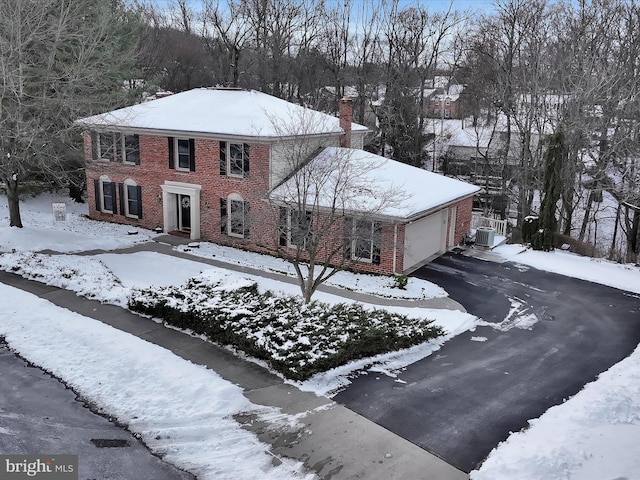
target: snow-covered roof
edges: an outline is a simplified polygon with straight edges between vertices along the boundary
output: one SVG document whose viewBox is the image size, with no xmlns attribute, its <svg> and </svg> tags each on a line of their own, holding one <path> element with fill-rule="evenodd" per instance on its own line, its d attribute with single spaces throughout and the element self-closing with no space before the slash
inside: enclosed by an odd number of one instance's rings
<svg viewBox="0 0 640 480">
<path fill-rule="evenodd" d="M 270 195 L 273 200 L 288 203 L 298 203 L 300 178 L 311 178 L 313 183 L 305 188 L 307 205 L 317 205 L 327 208 L 338 197 L 339 208 L 349 212 L 366 212 L 380 216 L 404 219 L 411 219 L 433 210 L 441 206 L 473 194 L 480 190 L 477 186 L 377 155 L 363 150 L 335 147 L 327 147 L 305 166 L 298 177 L 294 176 L 274 189 Z"/>
<path fill-rule="evenodd" d="M 491 128 L 483 127 L 474 128 L 473 126 L 465 129 L 459 128 L 452 132 L 448 144 L 455 147 L 471 147 L 483 149 L 488 148 L 491 142 L 497 143 L 495 138 L 491 138 L 493 132 Z M 494 137 L 498 136 L 497 132 Z"/>
<path fill-rule="evenodd" d="M 198 88 L 128 107 L 81 119 L 76 122 L 80 125 L 89 128 L 111 127 L 121 129 L 185 132 L 230 136 L 255 137 L 277 137 L 288 136 L 286 132 L 299 132 L 307 135 L 343 133 L 338 118 L 291 103 L 273 96 L 252 90 Z M 352 131 L 367 131 L 366 127 L 352 122 Z M 304 119 L 304 133 L 299 124 Z"/>
</svg>

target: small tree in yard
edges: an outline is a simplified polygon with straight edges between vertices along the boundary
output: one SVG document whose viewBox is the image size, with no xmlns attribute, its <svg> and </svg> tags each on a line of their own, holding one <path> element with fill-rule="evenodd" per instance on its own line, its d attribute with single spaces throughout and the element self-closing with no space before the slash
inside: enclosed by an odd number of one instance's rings
<svg viewBox="0 0 640 480">
<path fill-rule="evenodd" d="M 386 209 L 399 207 L 406 199 L 401 189 L 385 178 L 380 178 L 376 171 L 387 159 L 369 156 L 365 151 L 336 147 L 320 148 L 313 136 L 318 118 L 314 112 L 307 111 L 300 115 L 289 125 L 276 125 L 283 136 L 294 139 L 281 141 L 278 150 L 282 159 L 286 159 L 288 175 L 270 194 L 269 200 L 278 219 L 279 231 L 277 250 L 281 256 L 293 265 L 305 303 L 309 302 L 318 287 L 339 271 L 350 268 L 358 261 L 378 262 L 383 239 L 380 216 Z"/>
<path fill-rule="evenodd" d="M 0 176 L 7 192 L 11 226 L 22 227 L 18 195 L 20 182 L 35 176 L 59 181 L 66 176 L 66 164 L 77 164 L 82 157 L 80 136 L 73 126 L 74 119 L 94 113 L 94 108 L 107 109 L 118 105 L 119 92 L 123 92 L 123 80 L 131 61 L 130 53 L 137 24 L 119 1 L 104 0 L 0 0 L 0 64 L 3 80 L 0 90 Z"/>
</svg>

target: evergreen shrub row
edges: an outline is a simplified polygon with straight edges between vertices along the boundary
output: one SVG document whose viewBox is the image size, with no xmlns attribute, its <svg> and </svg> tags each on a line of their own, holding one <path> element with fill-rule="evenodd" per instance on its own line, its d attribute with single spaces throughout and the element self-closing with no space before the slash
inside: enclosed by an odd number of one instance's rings
<svg viewBox="0 0 640 480">
<path fill-rule="evenodd" d="M 333 305 L 316 302 L 304 304 L 299 297 L 276 295 L 270 292 L 260 293 L 255 283 L 248 283 L 233 289 L 204 278 L 190 279 L 185 286 L 144 289 L 135 289 L 129 299 L 129 309 L 161 319 L 168 324 L 203 335 L 217 344 L 233 346 L 251 356 L 265 361 L 275 370 L 292 380 L 304 380 L 316 373 L 328 370 L 353 360 L 410 347 L 442 335 L 444 331 L 427 319 L 417 319 L 379 309 L 365 309 L 361 305 L 344 303 Z"/>
</svg>

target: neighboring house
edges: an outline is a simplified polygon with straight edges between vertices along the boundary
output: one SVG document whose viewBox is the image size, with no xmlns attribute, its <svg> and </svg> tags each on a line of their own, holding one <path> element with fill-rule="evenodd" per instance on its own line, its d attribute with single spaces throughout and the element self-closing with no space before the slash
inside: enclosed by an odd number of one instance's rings
<svg viewBox="0 0 640 480">
<path fill-rule="evenodd" d="M 429 101 L 425 108 L 425 114 L 429 117 L 433 118 L 456 119 L 461 119 L 465 117 L 464 107 L 462 99 L 462 93 L 464 89 L 464 85 L 452 84 L 447 87 L 435 92 L 429 96 Z"/>
<path fill-rule="evenodd" d="M 269 198 L 273 191 L 291 181 L 292 171 L 317 161 L 333 149 L 344 151 L 356 162 L 373 157 L 379 166 L 373 181 L 395 179 L 410 199 L 406 207 L 378 212 L 375 219 L 370 219 L 369 239 L 359 238 L 357 244 L 358 255 L 349 266 L 353 269 L 388 274 L 406 272 L 459 243 L 470 228 L 472 198 L 478 187 L 361 151 L 367 128 L 352 122 L 352 106 L 348 98 L 340 101 L 340 118 L 304 108 L 256 91 L 200 88 L 133 106 L 78 120 L 78 124 L 85 129 L 84 139 L 90 218 L 151 229 L 158 228 L 165 232 L 266 253 L 277 252 L 281 239 L 277 208 Z M 293 166 L 288 155 L 295 147 L 303 151 L 304 162 Z M 358 223 L 358 211 L 351 211 L 344 221 Z M 382 243 L 375 243 L 376 230 L 380 232 Z M 351 246 L 345 244 L 345 252 L 352 252 Z"/>
</svg>

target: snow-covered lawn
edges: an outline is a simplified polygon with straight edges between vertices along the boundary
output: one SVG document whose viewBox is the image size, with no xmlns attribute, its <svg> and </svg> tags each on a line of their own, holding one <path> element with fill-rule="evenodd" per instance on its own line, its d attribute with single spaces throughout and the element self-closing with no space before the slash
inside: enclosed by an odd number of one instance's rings
<svg viewBox="0 0 640 480">
<path fill-rule="evenodd" d="M 538 419 L 531 419 L 528 429 L 513 434 L 494 449 L 481 467 L 470 475 L 471 480 L 640 480 L 640 345 L 630 356 L 605 372 L 576 395 L 562 404 L 551 408 Z M 522 252 L 523 247 L 518 245 L 504 245 L 492 251 L 515 263 L 611 286 L 631 292 L 640 293 L 640 268 L 633 265 L 622 265 L 600 259 L 592 259 L 561 251 L 543 252 L 528 250 Z"/>
<path fill-rule="evenodd" d="M 131 422 L 132 430 L 141 433 L 152 449 L 166 454 L 165 459 L 208 478 L 301 478 L 300 465 L 287 463 L 276 469 L 272 467 L 266 446 L 257 441 L 253 435 L 238 428 L 232 418 L 233 413 L 262 408 L 248 403 L 239 390 L 209 371 L 185 361 L 161 349 L 85 317 L 81 317 L 28 294 L 0 285 L 0 333 L 21 355 L 55 373 L 115 417 Z M 640 479 L 640 348 L 562 405 L 552 408 L 523 432 L 514 433 L 491 453 L 484 465 L 470 475 L 473 480 L 525 480 Z M 136 235 L 129 235 L 129 228 L 93 222 L 81 216 L 86 207 L 69 204 L 68 222 L 54 223 L 50 203 L 60 199 L 52 196 L 25 202 L 22 213 L 26 229 L 9 229 L 4 199 L 0 199 L 0 251 L 11 252 L 0 256 L 1 269 L 21 269 L 22 274 L 108 302 L 124 305 L 131 288 L 180 284 L 206 270 L 230 283 L 257 280 L 260 289 L 295 294 L 295 286 L 154 253 L 49 256 L 29 253 L 47 249 L 64 252 L 77 252 L 90 249 L 117 249 L 152 238 L 156 234 L 140 230 Z M 393 312 L 434 317 L 449 333 L 448 337 L 403 351 L 368 359 L 320 374 L 298 387 L 326 394 L 348 380 L 348 374 L 356 369 L 368 368 L 389 374 L 437 350 L 447 338 L 473 328 L 478 320 L 456 311 L 388 307 Z M 558 252 L 545 253 L 528 251 L 517 255 L 513 246 L 503 246 L 496 252 L 516 263 L 602 283 L 640 294 L 640 269 Z M 406 293 L 364 277 L 337 278 L 334 284 L 393 297 L 424 298 L 443 296 L 438 286 L 415 283 Z M 241 265 L 262 266 L 271 271 L 285 271 L 286 266 L 273 259 L 202 244 L 194 253 Z M 317 299 L 332 303 L 345 299 L 319 292 Z M 485 337 L 473 336 L 471 341 L 484 342 Z"/>
<path fill-rule="evenodd" d="M 17 289 L 0 285 L 0 333 L 12 348 L 33 363 L 44 367 L 108 415 L 116 418 L 142 439 L 152 451 L 176 466 L 192 473 L 202 480 L 273 479 L 314 478 L 303 473 L 301 464 L 287 461 L 277 468 L 272 465 L 272 456 L 266 452 L 269 448 L 239 426 L 232 416 L 238 412 L 255 411 L 267 413 L 264 408 L 250 403 L 243 395 L 242 390 L 204 367 L 193 364 L 160 347 L 101 323 L 71 312 Z"/>
<path fill-rule="evenodd" d="M 471 473 L 470 478 L 476 480 L 640 480 L 640 346 L 627 358 L 600 375 L 597 380 L 585 386 L 583 390 L 563 404 L 551 408 L 539 418 L 530 420 L 530 427 L 521 432 L 515 433 L 494 449 L 479 470 Z"/>
<path fill-rule="evenodd" d="M 599 258 L 582 257 L 573 253 L 556 250 L 549 252 L 537 251 L 530 249 L 523 251 L 523 245 L 503 245 L 496 248 L 491 252 L 496 253 L 514 263 L 533 267 L 538 269 L 581 279 L 640 294 L 640 267 L 630 264 L 619 264 Z"/>
<path fill-rule="evenodd" d="M 235 414 L 262 408 L 248 402 L 237 388 L 217 376 L 162 349 L 91 319 L 62 309 L 26 293 L 0 285 L 0 335 L 5 336 L 10 346 L 30 361 L 52 372 L 110 415 L 129 425 L 130 429 L 141 436 L 153 451 L 162 454 L 166 460 L 203 478 L 280 478 L 307 478 L 298 464 L 285 461 L 279 468 L 272 468 L 267 445 L 260 443 L 253 434 L 239 428 L 231 417 Z M 0 199 L 0 253 L 0 268 L 70 290 L 86 297 L 124 306 L 133 288 L 176 286 L 204 273 L 222 281 L 229 287 L 255 281 L 261 289 L 287 294 L 299 293 L 295 285 L 240 273 L 180 258 L 149 252 L 127 254 L 109 253 L 86 256 L 72 253 L 95 249 L 114 250 L 150 240 L 156 234 L 139 229 L 135 235 L 130 234 L 131 228 L 92 221 L 84 217 L 87 207 L 67 202 L 67 221 L 54 222 L 50 203 L 66 200 L 54 195 L 44 195 L 24 201 L 21 211 L 25 229 L 8 228 L 8 213 L 4 197 Z M 390 310 L 404 315 L 434 318 L 447 332 L 446 336 L 403 351 L 361 360 L 314 377 L 298 387 L 321 394 L 328 393 L 348 383 L 348 375 L 357 369 L 370 368 L 393 375 L 392 370 L 401 368 L 435 351 L 449 338 L 475 326 L 477 318 L 463 312 L 397 307 Z M 447 296 L 441 288 L 417 279 L 410 281 L 407 290 L 394 289 L 392 280 L 376 276 L 343 274 L 334 285 L 348 285 L 351 290 L 382 294 L 386 297 L 425 298 Z M 211 251 L 205 243 L 196 251 L 236 265 L 249 265 L 274 271 L 284 268 L 281 261 L 232 249 Z M 315 298 L 328 303 L 345 302 L 344 298 L 319 292 Z M 42 250 L 62 251 L 64 255 L 37 253 Z"/>
</svg>

